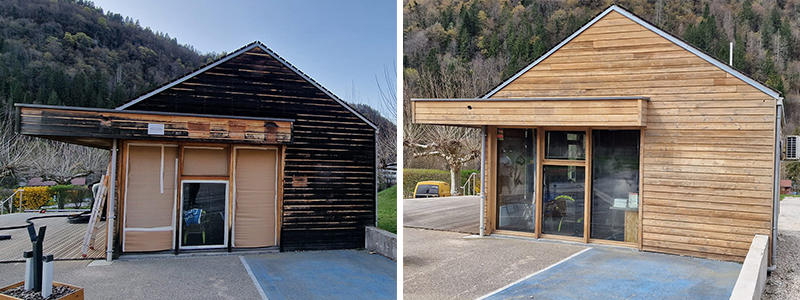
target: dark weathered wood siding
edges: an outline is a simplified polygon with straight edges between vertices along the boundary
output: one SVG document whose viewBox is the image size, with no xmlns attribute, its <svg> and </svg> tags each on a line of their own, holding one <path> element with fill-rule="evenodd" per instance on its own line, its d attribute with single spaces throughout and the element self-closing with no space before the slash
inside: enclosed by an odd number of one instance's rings
<svg viewBox="0 0 800 300">
<path fill-rule="evenodd" d="M 192 115 L 172 115 L 145 113 L 130 113 L 126 111 L 28 105 L 19 105 L 19 133 L 34 136 L 59 136 L 69 139 L 84 137 L 103 139 L 140 139 L 203 142 L 225 142 L 257 144 L 290 144 L 292 125 L 290 120 L 271 120 L 246 118 L 242 119 Z M 148 125 L 152 123 L 162 124 L 165 128 L 162 135 L 148 134 Z"/>
<path fill-rule="evenodd" d="M 375 223 L 375 129 L 258 46 L 208 70 L 127 108 L 133 110 L 189 113 L 295 119 L 293 126 L 293 143 L 286 148 L 284 173 L 283 225 L 281 229 L 281 249 L 289 250 L 359 248 L 364 246 L 364 227 Z"/>
</svg>

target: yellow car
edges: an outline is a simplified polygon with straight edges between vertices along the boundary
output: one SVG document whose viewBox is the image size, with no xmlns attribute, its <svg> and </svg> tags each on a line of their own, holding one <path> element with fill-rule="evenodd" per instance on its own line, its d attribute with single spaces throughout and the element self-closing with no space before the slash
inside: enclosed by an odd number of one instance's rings
<svg viewBox="0 0 800 300">
<path fill-rule="evenodd" d="M 443 197 L 451 196 L 450 188 L 450 184 L 446 182 L 440 181 L 421 181 L 416 184 L 414 195 L 415 198 Z"/>
</svg>

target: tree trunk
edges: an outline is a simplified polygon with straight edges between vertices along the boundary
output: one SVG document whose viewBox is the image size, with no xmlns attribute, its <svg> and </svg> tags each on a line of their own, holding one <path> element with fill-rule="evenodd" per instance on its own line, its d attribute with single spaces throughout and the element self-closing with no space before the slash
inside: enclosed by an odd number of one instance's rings
<svg viewBox="0 0 800 300">
<path fill-rule="evenodd" d="M 459 163 L 450 163 L 449 165 L 450 169 L 451 181 L 451 194 L 452 196 L 456 196 L 460 195 L 461 179 L 460 171 L 461 169 L 461 164 Z"/>
</svg>

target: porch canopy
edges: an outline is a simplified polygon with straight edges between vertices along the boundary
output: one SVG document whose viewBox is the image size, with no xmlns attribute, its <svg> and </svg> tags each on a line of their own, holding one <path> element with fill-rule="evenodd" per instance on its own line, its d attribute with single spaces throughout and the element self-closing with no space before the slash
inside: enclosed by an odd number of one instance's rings
<svg viewBox="0 0 800 300">
<path fill-rule="evenodd" d="M 293 119 L 264 118 L 231 116 L 122 110 L 23 104 L 15 104 L 17 111 L 15 131 L 20 134 L 33 136 L 75 144 L 105 149 L 111 149 L 113 139 L 169 140 L 176 141 L 236 143 L 255 144 L 291 144 Z"/>
<path fill-rule="evenodd" d="M 470 126 L 478 126 L 487 125 L 544 127 L 555 126 L 604 128 L 609 127 L 646 127 L 646 122 L 648 97 L 637 97 L 569 97 L 547 98 L 496 98 L 474 99 L 412 99 L 412 123 L 420 124 Z"/>
</svg>

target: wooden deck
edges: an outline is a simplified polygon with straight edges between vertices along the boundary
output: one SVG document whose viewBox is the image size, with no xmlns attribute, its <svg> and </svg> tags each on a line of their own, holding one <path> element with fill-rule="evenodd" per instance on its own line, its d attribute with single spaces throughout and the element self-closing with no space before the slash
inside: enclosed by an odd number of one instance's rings
<svg viewBox="0 0 800 300">
<path fill-rule="evenodd" d="M 89 251 L 86 259 L 81 256 L 81 247 L 87 224 L 68 224 L 66 217 L 61 218 L 51 218 L 32 220 L 38 233 L 40 226 L 47 226 L 44 242 L 44 255 L 53 254 L 56 260 L 100 259 L 105 258 L 106 232 L 105 222 L 100 222 L 102 226 L 95 234 L 95 244 L 98 248 Z M 31 249 L 31 244 L 27 229 L 17 229 L 0 231 L 0 235 L 11 235 L 11 240 L 0 240 L 0 262 L 20 262 L 25 261 L 22 257 L 23 252 Z M 20 213 L 0 216 L 0 227 L 19 225 L 25 225 L 27 218 L 44 215 L 67 215 L 71 213 Z"/>
</svg>

